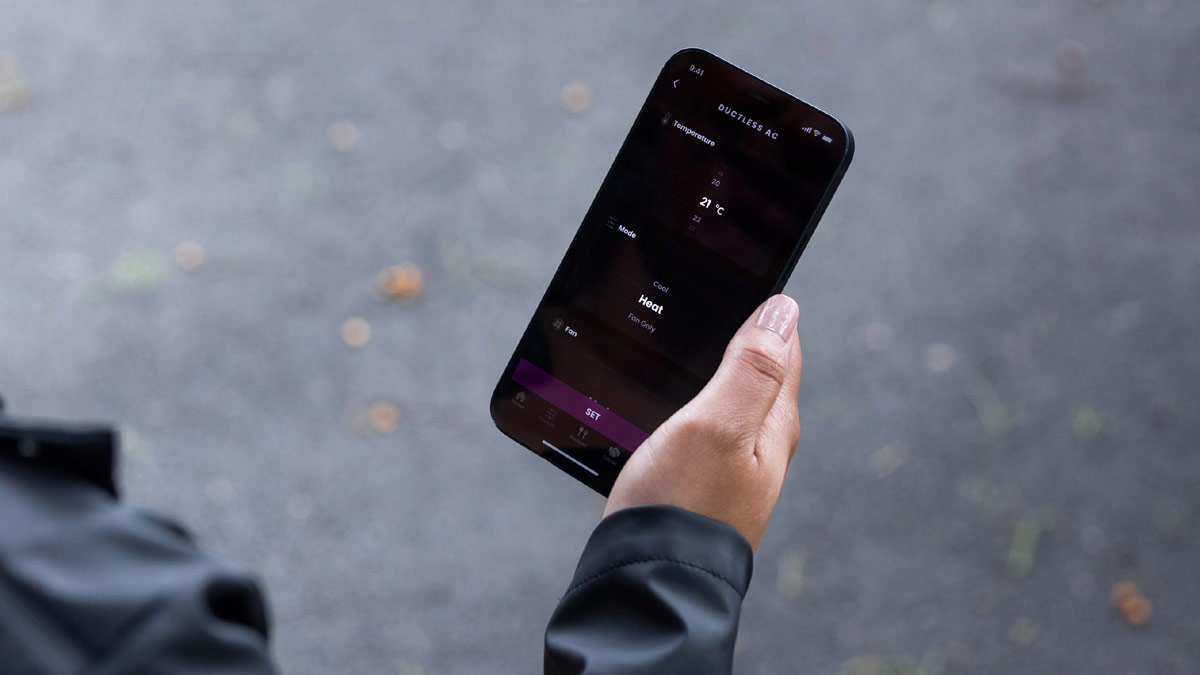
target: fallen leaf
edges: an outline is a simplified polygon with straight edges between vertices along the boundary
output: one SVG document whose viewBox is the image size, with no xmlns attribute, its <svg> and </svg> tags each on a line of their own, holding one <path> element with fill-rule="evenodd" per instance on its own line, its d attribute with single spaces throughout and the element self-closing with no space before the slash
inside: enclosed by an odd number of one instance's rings
<svg viewBox="0 0 1200 675">
<path fill-rule="evenodd" d="M 395 430 L 398 424 L 399 418 L 399 410 L 393 405 L 386 402 L 377 402 L 370 408 L 369 415 L 371 427 L 377 431 L 387 433 Z"/>
<path fill-rule="evenodd" d="M 1025 617 L 1020 617 L 1013 623 L 1008 632 L 1008 639 L 1015 644 L 1022 646 L 1027 646 L 1033 642 L 1037 635 L 1038 631 L 1038 626 L 1032 619 Z"/>
<path fill-rule="evenodd" d="M 907 463 L 910 454 L 909 449 L 905 444 L 898 442 L 891 442 L 869 455 L 868 463 L 871 472 L 877 480 L 885 478 L 898 470 Z"/>
<path fill-rule="evenodd" d="M 360 348 L 366 345 L 371 336 L 371 327 L 364 319 L 356 317 L 345 320 L 342 326 L 341 331 L 342 337 L 346 344 L 354 348 Z"/>
<path fill-rule="evenodd" d="M 1086 404 L 1079 407 L 1073 419 L 1072 424 L 1076 435 L 1081 438 L 1093 438 L 1101 434 L 1105 427 L 1105 416 L 1099 411 L 1089 405 Z"/>
<path fill-rule="evenodd" d="M 782 557 L 779 564 L 778 581 L 778 589 L 781 594 L 790 598 L 797 598 L 801 595 L 803 587 L 805 557 L 802 551 L 792 551 Z"/>
<path fill-rule="evenodd" d="M 409 299 L 416 297 L 422 289 L 423 277 L 420 267 L 412 263 L 404 263 L 399 265 L 386 268 L 377 276 L 377 285 L 380 291 L 385 295 L 392 298 Z"/>
<path fill-rule="evenodd" d="M 31 91 L 22 76 L 15 57 L 12 53 L 0 50 L 0 110 L 15 109 L 28 101 L 31 96 Z"/>
<path fill-rule="evenodd" d="M 355 124 L 347 121 L 339 121 L 330 125 L 328 132 L 328 136 L 331 143 L 339 152 L 346 152 L 356 148 L 361 140 L 361 133 Z"/>
<path fill-rule="evenodd" d="M 1114 585 L 1111 596 L 1113 604 L 1121 611 L 1126 621 L 1133 625 L 1140 625 L 1145 623 L 1151 615 L 1151 604 L 1142 594 L 1137 584 L 1132 581 L 1122 581 Z"/>
<path fill-rule="evenodd" d="M 591 91 L 590 86 L 582 82 L 575 81 L 567 83 L 562 89 L 561 94 L 561 102 L 564 108 L 570 113 L 577 114 L 584 112 L 590 106 L 591 98 Z"/>
<path fill-rule="evenodd" d="M 174 248 L 174 257 L 177 264 L 182 269 L 191 271 L 200 267 L 203 263 L 205 259 L 205 250 L 202 245 L 194 241 L 184 241 Z"/>
<path fill-rule="evenodd" d="M 1015 578 L 1023 578 L 1029 575 L 1034 565 L 1038 541 L 1041 536 L 1043 529 L 1042 523 L 1036 515 L 1028 514 L 1018 520 L 1015 525 L 1007 563 L 1008 573 Z"/>
</svg>

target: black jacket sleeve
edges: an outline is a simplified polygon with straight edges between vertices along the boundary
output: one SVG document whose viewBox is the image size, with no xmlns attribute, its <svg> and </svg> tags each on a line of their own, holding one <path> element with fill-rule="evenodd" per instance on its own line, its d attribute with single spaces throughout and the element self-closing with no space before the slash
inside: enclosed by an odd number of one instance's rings
<svg viewBox="0 0 1200 675">
<path fill-rule="evenodd" d="M 201 550 L 178 524 L 158 515 L 120 503 L 113 477 L 115 450 L 112 430 L 20 421 L 0 415 L 0 673 L 7 675 L 58 674 L 211 673 L 262 675 L 276 672 L 268 654 L 266 605 L 255 578 L 243 570 Z"/>
<path fill-rule="evenodd" d="M 733 527 L 675 507 L 654 506 L 625 509 L 602 520 L 585 547 L 573 580 L 549 622 L 545 642 L 545 673 L 550 674 L 686 673 L 691 675 L 730 672 L 742 601 L 752 573 L 752 551 L 749 544 Z"/>
<path fill-rule="evenodd" d="M 199 548 L 181 526 L 161 516 L 120 503 L 114 478 L 115 438 L 110 430 L 24 422 L 0 416 L 0 673 L 7 675 L 78 673 L 229 673 L 267 675 L 276 672 L 269 656 L 267 606 L 255 577 Z M 546 634 L 546 673 L 727 673 L 731 666 L 741 602 L 751 576 L 751 546 L 731 527 L 686 511 L 660 506 L 624 510 L 603 520 L 588 542 L 571 585 L 554 614 Z"/>
</svg>

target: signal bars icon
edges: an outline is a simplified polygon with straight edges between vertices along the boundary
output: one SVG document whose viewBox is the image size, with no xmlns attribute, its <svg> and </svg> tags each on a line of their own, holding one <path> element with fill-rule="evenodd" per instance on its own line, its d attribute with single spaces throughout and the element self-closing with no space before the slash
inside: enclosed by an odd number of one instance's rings
<svg viewBox="0 0 1200 675">
<path fill-rule="evenodd" d="M 820 130 L 812 127 L 803 127 L 802 129 L 804 132 L 812 134 L 815 137 L 820 137 L 824 142 L 828 143 L 832 143 L 832 139 L 828 136 L 824 136 Z"/>
</svg>

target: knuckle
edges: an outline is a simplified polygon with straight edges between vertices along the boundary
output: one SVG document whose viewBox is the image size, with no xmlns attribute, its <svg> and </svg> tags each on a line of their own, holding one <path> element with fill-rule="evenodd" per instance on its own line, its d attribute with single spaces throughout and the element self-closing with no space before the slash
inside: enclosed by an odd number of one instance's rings
<svg viewBox="0 0 1200 675">
<path fill-rule="evenodd" d="M 782 355 L 767 349 L 760 344 L 750 343 L 739 347 L 733 355 L 738 369 L 754 377 L 769 380 L 780 384 L 785 380 L 786 370 Z"/>
<path fill-rule="evenodd" d="M 787 429 L 787 436 L 790 448 L 794 450 L 799 443 L 801 435 L 801 426 L 799 420 L 794 418 L 789 421 Z"/>
<path fill-rule="evenodd" d="M 686 419 L 682 422 L 677 430 L 679 436 L 686 439 L 687 443 L 694 445 L 701 445 L 709 447 L 725 447 L 736 443 L 741 440 L 735 437 L 729 425 L 722 423 L 719 419 L 710 417 Z"/>
<path fill-rule="evenodd" d="M 677 428 L 678 435 L 687 438 L 690 442 L 710 437 L 719 432 L 719 425 L 709 418 L 692 418 L 682 420 L 680 424 Z"/>
</svg>

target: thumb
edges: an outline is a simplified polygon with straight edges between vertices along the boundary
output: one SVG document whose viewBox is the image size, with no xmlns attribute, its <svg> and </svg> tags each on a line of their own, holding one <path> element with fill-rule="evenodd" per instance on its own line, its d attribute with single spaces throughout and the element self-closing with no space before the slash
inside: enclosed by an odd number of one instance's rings
<svg viewBox="0 0 1200 675">
<path fill-rule="evenodd" d="M 798 308 L 794 300 L 784 294 L 771 297 L 741 326 L 728 345 L 719 368 L 710 381 L 691 404 L 707 417 L 740 436 L 756 438 L 788 377 L 793 361 L 791 353 L 795 345 L 795 330 Z"/>
</svg>

